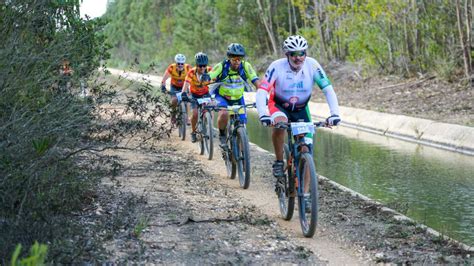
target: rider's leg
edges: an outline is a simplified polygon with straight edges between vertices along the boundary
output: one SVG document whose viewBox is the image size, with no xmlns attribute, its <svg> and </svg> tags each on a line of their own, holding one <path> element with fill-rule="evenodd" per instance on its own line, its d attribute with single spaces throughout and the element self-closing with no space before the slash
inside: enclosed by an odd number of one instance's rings
<svg viewBox="0 0 474 266">
<path fill-rule="evenodd" d="M 197 128 L 198 115 L 198 111 L 197 107 L 193 107 L 192 110 L 192 116 L 191 121 L 192 129 L 192 133 L 195 133 Z"/>
<path fill-rule="evenodd" d="M 219 133 L 219 137 L 221 144 L 225 144 L 226 132 L 226 128 L 228 121 L 228 112 L 225 110 L 220 110 L 218 114 L 217 124 L 218 124 Z"/>
<path fill-rule="evenodd" d="M 285 176 L 284 170 L 283 157 L 283 150 L 286 130 L 284 129 L 274 128 L 272 132 L 272 142 L 274 147 L 276 159 L 273 165 L 273 175 L 277 177 Z M 287 123 L 288 119 L 283 112 L 276 112 L 271 116 L 275 124 L 283 122 L 283 123 Z"/>
<path fill-rule="evenodd" d="M 189 114 L 191 112 L 192 108 L 189 103 L 187 103 L 185 104 L 186 108 L 186 113 Z M 189 115 L 187 115 L 187 125 L 190 125 L 191 124 L 189 119 Z"/>
<path fill-rule="evenodd" d="M 277 162 L 278 161 L 283 161 L 283 150 L 285 135 L 286 132 L 285 129 L 280 129 L 274 128 L 272 134 L 272 141 L 274 148 Z"/>
<path fill-rule="evenodd" d="M 177 123 L 176 122 L 176 116 L 177 112 L 178 100 L 176 94 L 177 93 L 181 92 L 181 89 L 183 88 L 176 87 L 173 85 L 171 85 L 170 88 L 170 92 L 171 98 L 170 102 L 171 106 L 171 119 L 173 124 Z"/>
<path fill-rule="evenodd" d="M 171 120 L 173 124 L 176 123 L 176 117 L 178 101 L 177 97 L 174 95 L 173 97 L 172 95 L 170 102 L 172 110 L 171 111 Z"/>
<path fill-rule="evenodd" d="M 220 110 L 218 114 L 217 122 L 217 126 L 219 131 L 219 139 L 221 143 L 221 145 L 225 145 L 226 132 L 226 128 L 228 121 L 228 112 L 225 110 Z M 218 107 L 227 107 L 228 105 L 228 101 L 223 97 L 218 94 L 217 93 L 215 99 Z"/>
</svg>

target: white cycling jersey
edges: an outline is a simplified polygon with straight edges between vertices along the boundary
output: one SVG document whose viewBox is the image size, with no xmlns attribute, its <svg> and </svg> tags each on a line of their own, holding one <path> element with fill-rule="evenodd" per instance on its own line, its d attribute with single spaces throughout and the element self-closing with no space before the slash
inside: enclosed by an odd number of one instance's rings
<svg viewBox="0 0 474 266">
<path fill-rule="evenodd" d="M 257 105 L 259 116 L 268 115 L 268 110 L 266 107 L 266 96 L 270 92 L 270 102 L 274 102 L 290 111 L 294 111 L 306 107 L 311 95 L 314 84 L 317 84 L 319 88 L 323 91 L 325 95 L 330 108 L 331 114 L 339 115 L 337 98 L 335 94 L 331 83 L 320 64 L 314 58 L 306 57 L 303 65 L 298 72 L 292 70 L 287 58 L 282 58 L 275 61 L 269 66 L 266 72 L 265 77 L 261 84 L 257 93 Z"/>
</svg>

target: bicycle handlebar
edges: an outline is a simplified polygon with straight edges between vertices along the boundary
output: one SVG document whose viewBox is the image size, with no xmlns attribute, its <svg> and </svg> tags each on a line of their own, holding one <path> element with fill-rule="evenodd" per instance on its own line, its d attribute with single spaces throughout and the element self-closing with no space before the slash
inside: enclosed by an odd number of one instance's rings
<svg viewBox="0 0 474 266">
<path fill-rule="evenodd" d="M 235 111 L 235 109 L 239 110 L 243 108 L 256 108 L 256 103 L 249 103 L 251 104 L 239 105 L 230 105 L 226 107 L 220 106 L 214 106 L 214 111 L 226 110 Z M 233 107 L 235 108 L 232 108 Z"/>
<path fill-rule="evenodd" d="M 273 127 L 281 129 L 289 129 L 291 128 L 291 124 L 296 122 L 279 122 L 274 125 L 272 125 Z M 322 127 L 329 128 L 333 128 L 327 122 L 323 121 L 316 121 L 318 122 L 313 122 L 313 125 L 317 128 Z M 309 123 L 311 122 L 306 122 Z"/>
</svg>

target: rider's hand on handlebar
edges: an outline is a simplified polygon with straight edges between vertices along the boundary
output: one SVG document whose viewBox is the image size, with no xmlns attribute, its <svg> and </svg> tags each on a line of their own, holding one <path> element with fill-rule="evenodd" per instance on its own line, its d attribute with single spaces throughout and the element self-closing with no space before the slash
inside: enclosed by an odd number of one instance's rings
<svg viewBox="0 0 474 266">
<path fill-rule="evenodd" d="M 189 101 L 189 100 L 188 96 L 186 92 L 182 92 L 181 96 L 181 100 L 184 101 Z"/>
<path fill-rule="evenodd" d="M 340 122 L 341 120 L 339 116 L 337 115 L 332 115 L 326 119 L 326 123 L 331 126 L 337 126 Z"/>
<path fill-rule="evenodd" d="M 211 80 L 210 75 L 207 73 L 203 73 L 201 77 L 201 82 L 210 82 Z"/>
<path fill-rule="evenodd" d="M 268 116 L 266 115 L 264 115 L 260 117 L 260 121 L 263 126 L 267 127 L 271 125 L 271 118 Z"/>
<path fill-rule="evenodd" d="M 162 93 L 166 93 L 166 86 L 162 84 L 161 87 L 161 89 Z"/>
</svg>

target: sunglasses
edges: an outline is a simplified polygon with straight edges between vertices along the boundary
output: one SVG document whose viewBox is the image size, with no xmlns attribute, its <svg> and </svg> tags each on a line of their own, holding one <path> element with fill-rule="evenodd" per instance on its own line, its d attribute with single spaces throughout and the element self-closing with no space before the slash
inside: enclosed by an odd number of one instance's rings
<svg viewBox="0 0 474 266">
<path fill-rule="evenodd" d="M 293 57 L 299 56 L 299 57 L 307 55 L 306 54 L 306 52 L 304 51 L 297 51 L 293 52 L 289 52 L 289 55 Z"/>
<path fill-rule="evenodd" d="M 242 61 L 242 57 L 236 56 L 238 57 L 232 57 L 231 56 L 230 61 L 234 62 L 238 62 Z"/>
<path fill-rule="evenodd" d="M 202 68 L 208 66 L 206 65 L 198 65 L 197 64 L 198 68 Z"/>
<path fill-rule="evenodd" d="M 177 63 L 178 66 L 183 66 L 185 64 L 183 63 Z"/>
</svg>

